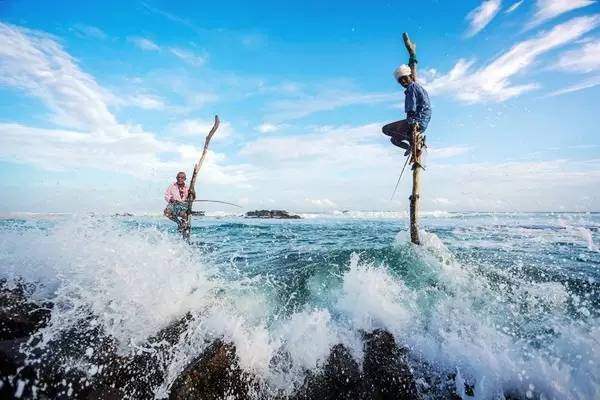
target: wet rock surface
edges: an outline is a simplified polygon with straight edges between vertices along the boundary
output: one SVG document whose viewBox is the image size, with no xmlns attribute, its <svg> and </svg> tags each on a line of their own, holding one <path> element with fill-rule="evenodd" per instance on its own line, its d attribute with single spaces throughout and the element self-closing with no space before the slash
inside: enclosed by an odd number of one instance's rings
<svg viewBox="0 0 600 400">
<path fill-rule="evenodd" d="M 44 304 L 37 304 L 27 299 L 32 290 L 32 286 L 22 283 L 14 285 L 8 285 L 6 281 L 0 281 L 0 341 L 16 339 L 30 336 L 42 326 L 46 323 L 50 315 L 52 305 L 48 303 Z"/>
<path fill-rule="evenodd" d="M 392 335 L 385 331 L 378 330 L 365 334 L 363 369 L 361 373 L 358 365 L 344 346 L 340 344 L 333 347 L 321 374 L 316 375 L 311 373 L 306 378 L 304 386 L 300 389 L 297 399 L 307 400 L 312 399 L 354 399 L 375 400 L 396 399 L 407 400 L 420 399 L 415 380 L 404 356 L 404 350 L 398 348 Z"/>
<path fill-rule="evenodd" d="M 407 350 L 397 346 L 394 338 L 389 332 L 381 330 L 377 330 L 365 335 L 365 355 L 363 363 L 363 370 L 367 394 L 366 399 L 405 399 L 410 400 L 419 398 L 414 377 L 405 357 Z"/>
<path fill-rule="evenodd" d="M 209 400 L 228 399 L 248 399 L 251 388 L 252 377 L 241 370 L 238 364 L 235 347 L 231 344 L 216 340 L 182 372 L 172 386 L 169 400 L 184 400 L 205 399 Z"/>
<path fill-rule="evenodd" d="M 155 399 L 158 387 L 164 386 L 169 363 L 170 350 L 183 340 L 193 318 L 189 313 L 148 339 L 134 351 L 125 354 L 119 353 L 116 342 L 96 324 L 92 315 L 72 329 L 51 338 L 47 346 L 38 348 L 34 345 L 42 338 L 37 331 L 48 323 L 51 304 L 35 304 L 27 299 L 27 286 L 7 288 L 3 283 L 0 287 L 0 314 L 8 320 L 2 323 L 2 336 L 0 342 L 0 398 L 99 399 Z M 418 385 L 410 365 L 408 351 L 399 346 L 389 332 L 382 330 L 364 333 L 362 369 L 345 345 L 337 344 L 331 348 L 329 355 L 320 368 L 306 372 L 304 383 L 289 397 L 261 391 L 260 379 L 240 369 L 236 346 L 219 339 L 214 340 L 179 373 L 167 392 L 169 400 L 220 399 L 251 399 L 304 400 L 355 399 L 368 400 L 438 398 L 459 398 L 452 386 L 455 380 L 450 376 L 447 383 L 435 383 L 421 370 L 418 375 L 427 382 Z M 448 388 L 444 395 L 427 393 L 427 388 L 443 385 Z M 286 365 L 286 353 L 279 354 L 278 366 Z M 466 396 L 473 395 L 473 387 L 465 385 Z M 22 351 L 26 347 L 30 350 L 27 354 Z M 512 394 L 511 399 L 519 398 Z"/>
</svg>

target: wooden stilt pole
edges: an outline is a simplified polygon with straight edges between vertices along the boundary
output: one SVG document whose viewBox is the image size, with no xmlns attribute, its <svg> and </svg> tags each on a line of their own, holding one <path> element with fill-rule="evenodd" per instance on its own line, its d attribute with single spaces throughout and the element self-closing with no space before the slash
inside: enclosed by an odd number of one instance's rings
<svg viewBox="0 0 600 400">
<path fill-rule="evenodd" d="M 412 156 L 411 154 L 412 161 L 413 181 L 412 192 L 409 198 L 410 202 L 410 228 L 411 242 L 415 244 L 420 244 L 419 229 L 419 211 L 420 189 L 421 184 L 420 179 L 420 171 L 422 170 L 421 163 L 421 150 L 423 143 L 422 136 L 415 126 L 412 133 L 413 137 Z"/>
<path fill-rule="evenodd" d="M 412 129 L 412 152 L 411 157 L 413 176 L 413 184 L 411 196 L 409 197 L 410 205 L 410 226 L 411 242 L 415 244 L 420 244 L 419 229 L 419 210 L 420 190 L 421 184 L 420 179 L 422 147 L 424 146 L 424 139 L 416 126 Z M 417 81 L 417 71 L 416 44 L 410 40 L 410 38 L 406 32 L 403 32 L 403 39 L 406 49 L 409 55 L 409 65 L 411 69 L 413 81 Z"/>
<path fill-rule="evenodd" d="M 210 131 L 206 137 L 204 146 L 202 154 L 198 162 L 195 164 L 188 192 L 187 202 L 188 206 L 186 216 L 186 223 L 182 230 L 182 235 L 184 240 L 189 241 L 191 229 L 192 206 L 196 198 L 195 187 L 196 179 L 204 160 L 207 153 L 209 144 L 212 137 L 218 128 L 220 122 L 219 117 L 215 114 L 214 124 Z"/>
</svg>

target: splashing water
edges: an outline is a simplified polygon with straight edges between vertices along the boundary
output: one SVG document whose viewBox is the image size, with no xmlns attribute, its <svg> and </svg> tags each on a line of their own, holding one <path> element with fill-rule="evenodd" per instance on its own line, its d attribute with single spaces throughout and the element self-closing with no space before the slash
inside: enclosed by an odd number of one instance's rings
<svg viewBox="0 0 600 400">
<path fill-rule="evenodd" d="M 332 218 L 320 216 L 300 221 L 250 221 L 235 217 L 197 220 L 192 236 L 201 241 L 191 246 L 182 243 L 171 225 L 156 219 L 74 218 L 10 220 L 0 221 L 1 277 L 39 282 L 32 297 L 54 302 L 50 323 L 30 345 L 30 360 L 67 332 L 82 326 L 101 327 L 102 334 L 113 339 L 121 355 L 144 351 L 159 351 L 161 380 L 152 391 L 157 398 L 168 397 L 169 389 L 181 371 L 217 337 L 235 344 L 241 368 L 258 377 L 263 394 L 290 394 L 303 383 L 306 371 L 321 368 L 333 346 L 342 342 L 361 365 L 363 356 L 362 333 L 379 328 L 385 329 L 410 350 L 410 362 L 428 397 L 440 397 L 434 384 L 453 375 L 458 395 L 466 399 L 463 381 L 473 387 L 474 398 L 486 399 L 506 396 L 589 399 L 600 397 L 599 254 L 595 246 L 600 225 L 600 215 L 507 214 L 434 214 L 424 219 L 423 247 L 409 245 L 404 220 L 350 216 L 346 219 L 338 213 Z M 146 339 L 188 314 L 191 319 L 179 341 L 159 350 L 145 348 Z M 95 350 L 92 345 L 73 358 L 71 367 L 93 376 L 98 367 L 85 362 Z"/>
</svg>

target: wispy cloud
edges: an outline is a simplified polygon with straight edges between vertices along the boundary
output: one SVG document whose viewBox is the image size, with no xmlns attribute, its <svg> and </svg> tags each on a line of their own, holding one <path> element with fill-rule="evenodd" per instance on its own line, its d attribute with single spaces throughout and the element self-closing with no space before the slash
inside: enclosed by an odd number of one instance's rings
<svg viewBox="0 0 600 400">
<path fill-rule="evenodd" d="M 524 0 L 519 0 L 510 6 L 505 12 L 505 14 L 509 14 L 513 12 L 520 7 Z"/>
<path fill-rule="evenodd" d="M 478 7 L 474 9 L 467 15 L 466 19 L 470 21 L 470 25 L 466 35 L 470 37 L 475 35 L 488 25 L 495 16 L 499 11 L 501 6 L 501 0 L 484 0 Z"/>
<path fill-rule="evenodd" d="M 193 66 L 200 66 L 206 63 L 207 55 L 201 55 L 185 49 L 177 47 L 171 47 L 166 50 L 179 59 Z M 148 51 L 160 51 L 163 49 L 158 44 L 147 38 L 136 36 L 128 37 L 128 41 L 132 43 L 137 47 L 143 50 Z"/>
<path fill-rule="evenodd" d="M 279 131 L 284 128 L 289 127 L 289 125 L 287 124 L 278 124 L 266 123 L 262 123 L 256 127 L 256 130 L 260 132 L 261 133 L 273 133 Z"/>
<path fill-rule="evenodd" d="M 117 125 L 115 119 L 104 102 L 106 93 L 91 76 L 81 71 L 71 56 L 67 54 L 57 42 L 49 36 L 42 33 L 6 24 L 0 23 L 0 78 L 0 84 L 17 88 L 40 99 L 53 112 L 52 119 L 57 125 L 81 129 L 100 129 Z"/>
<path fill-rule="evenodd" d="M 478 69 L 473 68 L 475 61 L 460 59 L 449 73 L 433 78 L 427 86 L 431 93 L 443 93 L 451 95 L 463 101 L 473 103 L 491 101 L 502 101 L 540 87 L 537 83 L 513 84 L 511 80 L 515 75 L 522 75 L 529 72 L 528 68 L 542 55 L 573 41 L 600 25 L 600 16 L 595 15 L 575 18 L 556 26 L 552 29 L 533 38 L 520 42 L 485 66 Z"/>
<path fill-rule="evenodd" d="M 559 69 L 569 72 L 581 72 L 585 73 L 600 70 L 600 38 L 593 41 L 587 42 L 578 49 L 566 52 L 561 55 L 556 66 Z"/>
<path fill-rule="evenodd" d="M 125 98 L 125 105 L 136 107 L 147 110 L 162 110 L 166 108 L 166 104 L 164 103 L 163 99 L 159 97 L 154 95 L 144 94 L 137 94 Z"/>
<path fill-rule="evenodd" d="M 447 147 L 432 147 L 427 150 L 428 153 L 431 158 L 438 159 L 455 157 L 466 154 L 472 150 L 472 147 L 468 146 L 449 146 Z"/>
<path fill-rule="evenodd" d="M 152 13 L 159 15 L 171 21 L 176 23 L 181 24 L 189 28 L 198 33 L 204 32 L 194 24 L 188 20 L 153 6 L 143 1 L 139 3 L 146 9 Z"/>
<path fill-rule="evenodd" d="M 142 37 L 134 36 L 130 36 L 132 37 L 128 37 L 128 41 L 132 43 L 139 48 L 143 50 L 150 51 L 156 51 L 160 50 L 160 47 L 155 43 L 149 39 Z"/>
<path fill-rule="evenodd" d="M 600 85 L 600 75 L 599 75 L 574 84 L 562 89 L 553 92 L 548 95 L 550 96 L 555 96 L 570 93 L 595 87 Z"/>
<path fill-rule="evenodd" d="M 173 136 L 182 136 L 202 138 L 207 134 L 212 127 L 214 121 L 210 120 L 196 119 L 184 119 L 184 120 L 173 123 L 169 125 L 168 130 Z M 223 139 L 231 136 L 233 132 L 231 124 L 225 121 L 220 124 L 219 129 L 219 134 L 214 137 L 217 140 Z"/>
<path fill-rule="evenodd" d="M 298 119 L 318 112 L 329 111 L 340 108 L 357 105 L 363 105 L 394 101 L 398 101 L 401 96 L 396 93 L 362 93 L 340 88 L 341 89 L 318 89 L 313 93 L 304 92 L 296 93 L 291 97 L 270 102 L 268 108 L 270 112 L 269 119 L 277 123 L 287 120 Z"/>
<path fill-rule="evenodd" d="M 357 126 L 340 126 L 309 129 L 293 135 L 279 136 L 264 136 L 246 145 L 240 153 L 256 168 L 257 189 L 246 193 L 252 204 L 255 197 L 274 199 L 277 204 L 302 210 L 325 207 L 328 199 L 337 208 L 366 207 L 373 209 L 385 209 L 398 206 L 398 202 L 407 203 L 410 185 L 404 181 L 393 204 L 388 200 L 403 163 L 402 152 L 380 133 L 380 122 Z M 564 206 L 573 209 L 590 209 L 595 205 L 580 199 L 581 194 L 597 199 L 600 194 L 600 160 L 577 161 L 569 160 L 528 161 L 493 163 L 456 162 L 472 149 L 466 146 L 455 145 L 430 149 L 430 154 L 438 160 L 429 164 L 427 170 L 428 195 L 422 200 L 425 209 L 470 210 L 512 210 L 521 209 L 538 210 L 559 209 Z M 568 182 L 569 187 L 578 192 L 572 196 L 565 195 L 563 182 Z M 452 159 L 452 163 L 442 163 L 443 158 Z"/>
<path fill-rule="evenodd" d="M 527 24 L 526 28 L 529 29 L 539 25 L 556 17 L 567 12 L 594 4 L 594 0 L 536 0 L 536 11 L 532 20 Z"/>
<path fill-rule="evenodd" d="M 91 38 L 103 40 L 109 36 L 103 31 L 97 27 L 88 25 L 80 24 L 74 24 L 69 30 L 75 33 L 77 36 L 85 38 Z"/>
<path fill-rule="evenodd" d="M 184 165 L 193 165 L 200 151 L 198 147 L 161 140 L 141 127 L 121 124 L 109 110 L 105 100 L 108 96 L 107 91 L 101 88 L 92 76 L 82 71 L 73 59 L 52 36 L 12 25 L 0 23 L 0 84 L 18 89 L 41 100 L 51 112 L 50 119 L 61 128 L 36 128 L 13 122 L 0 124 L 0 159 L 26 163 L 49 169 L 76 168 L 94 168 L 102 170 L 128 174 L 143 178 L 151 178 L 168 174 Z M 225 156 L 211 151 L 207 160 L 207 183 L 238 183 L 244 180 L 244 166 L 225 166 Z M 162 155 L 167 153 L 172 155 L 167 162 Z"/>
<path fill-rule="evenodd" d="M 169 49 L 171 53 L 180 59 L 194 66 L 199 66 L 203 65 L 206 61 L 206 55 L 199 55 L 187 50 L 182 49 L 173 47 Z"/>
</svg>

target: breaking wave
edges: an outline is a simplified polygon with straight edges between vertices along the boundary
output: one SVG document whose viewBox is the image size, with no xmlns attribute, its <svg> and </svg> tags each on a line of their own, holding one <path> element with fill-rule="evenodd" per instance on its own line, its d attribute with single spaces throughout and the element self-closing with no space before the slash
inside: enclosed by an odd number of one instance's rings
<svg viewBox="0 0 600 400">
<path fill-rule="evenodd" d="M 38 283 L 31 297 L 55 303 L 49 323 L 28 349 L 31 362 L 62 334 L 82 326 L 96 326 L 114 340 L 121 355 L 154 350 L 145 348 L 145 340 L 187 315 L 190 321 L 179 341 L 161 351 L 163 381 L 153 390 L 157 398 L 167 397 L 172 384 L 189 363 L 218 337 L 235 345 L 241 369 L 258 377 L 263 393 L 290 394 L 303 383 L 307 371 L 321 368 L 333 346 L 342 343 L 361 366 L 363 358 L 362 333 L 384 328 L 411 352 L 409 359 L 422 392 L 436 398 L 435 383 L 452 374 L 459 397 L 485 399 L 507 396 L 587 399 L 600 397 L 600 329 L 597 280 L 593 273 L 573 274 L 538 266 L 524 255 L 520 263 L 493 235 L 495 230 L 480 226 L 440 229 L 438 234 L 422 232 L 424 247 L 411 246 L 406 233 L 392 223 L 347 224 L 304 221 L 300 226 L 287 223 L 208 221 L 193 232 L 202 241 L 191 247 L 183 243 L 169 225 L 141 220 L 121 221 L 113 218 L 69 217 L 56 221 L 20 220 L 4 221 L 0 233 L 2 276 L 12 282 L 19 278 Z M 594 226 L 581 229 L 565 223 L 557 234 L 548 229 L 530 237 L 542 249 L 550 239 L 566 235 L 578 241 L 576 252 L 588 260 L 598 260 Z M 500 246 L 469 248 L 450 250 L 444 243 L 458 244 L 462 230 L 486 232 L 472 242 L 487 240 Z M 73 358 L 71 367 L 84 369 L 90 377 L 99 367 L 82 361 L 90 350 L 82 347 L 79 360 Z M 532 233 L 523 227 L 524 241 Z M 467 395 L 465 388 L 471 387 L 473 397 Z"/>
</svg>

